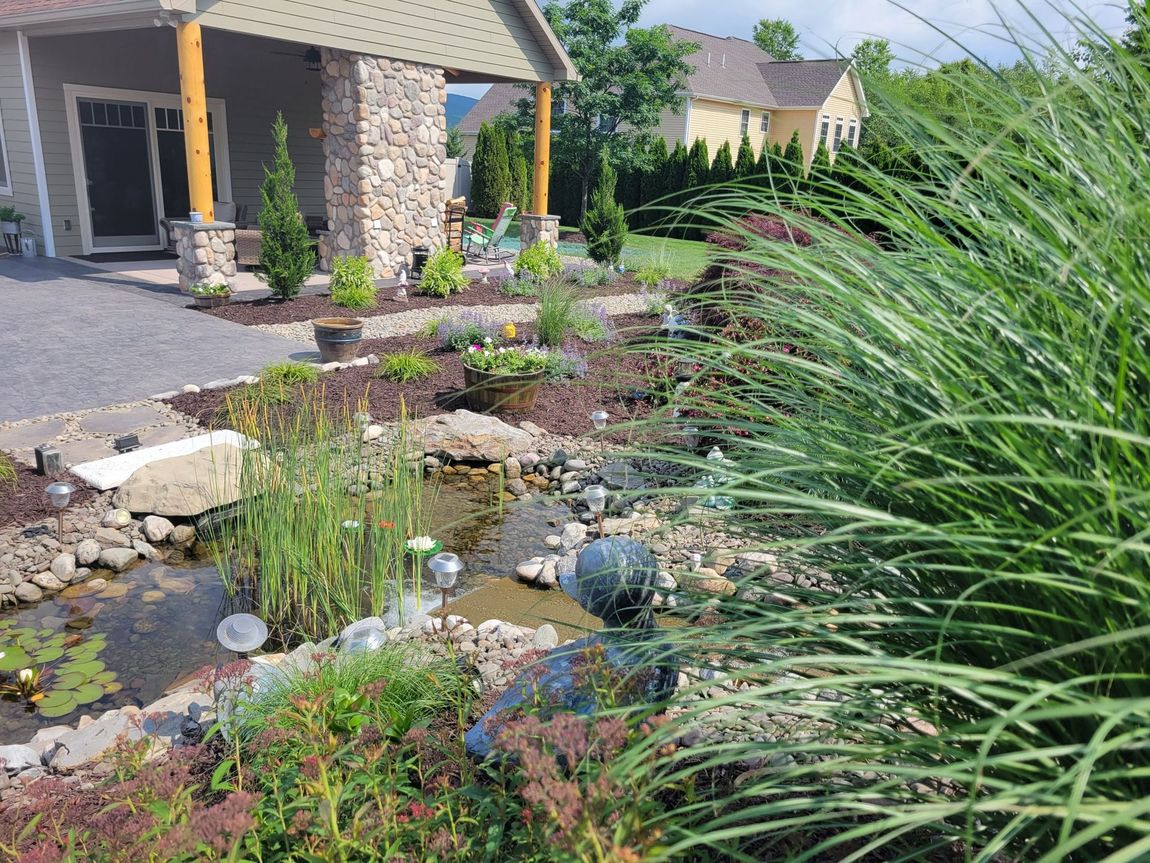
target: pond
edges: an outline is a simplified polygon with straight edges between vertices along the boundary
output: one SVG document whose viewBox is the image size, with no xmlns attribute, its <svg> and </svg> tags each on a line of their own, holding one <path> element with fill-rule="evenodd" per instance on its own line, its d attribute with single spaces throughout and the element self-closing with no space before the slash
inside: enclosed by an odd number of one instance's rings
<svg viewBox="0 0 1150 863">
<path fill-rule="evenodd" d="M 86 595 L 81 585 L 3 616 L 16 626 L 78 634 L 83 637 L 102 632 L 107 645 L 97 658 L 111 671 L 122 688 L 64 716 L 50 720 L 14 701 L 0 701 L 0 744 L 26 742 L 40 726 L 75 723 L 80 717 L 131 704 L 142 707 L 159 697 L 168 687 L 194 674 L 201 668 L 235 659 L 216 642 L 215 627 L 225 615 L 246 609 L 227 596 L 215 567 L 203 556 L 176 566 L 146 563 L 119 575 L 105 574 L 109 583 L 103 591 Z M 458 553 L 466 563 L 450 611 L 463 614 L 476 624 L 492 616 L 535 628 L 547 620 L 557 623 L 563 638 L 600 625 L 560 591 L 540 591 L 513 581 L 512 572 L 521 560 L 545 552 L 541 539 L 571 518 L 566 504 L 540 497 L 498 505 L 494 485 L 445 478 L 428 493 L 436 539 L 442 539 L 444 549 Z M 438 610 L 441 598 L 429 574 L 425 574 L 423 610 Z M 397 609 L 387 615 L 397 623 Z"/>
</svg>

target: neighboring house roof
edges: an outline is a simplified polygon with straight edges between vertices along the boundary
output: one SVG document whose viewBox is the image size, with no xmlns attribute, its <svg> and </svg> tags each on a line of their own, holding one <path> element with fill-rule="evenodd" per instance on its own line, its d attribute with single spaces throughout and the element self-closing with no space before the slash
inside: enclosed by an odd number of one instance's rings
<svg viewBox="0 0 1150 863">
<path fill-rule="evenodd" d="M 735 37 L 720 37 L 675 26 L 667 26 L 674 40 L 699 43 L 700 49 L 685 59 L 695 70 L 688 78 L 687 91 L 690 95 L 772 108 L 816 108 L 822 106 L 845 74 L 851 75 L 861 99 L 863 92 L 852 63 L 842 60 L 817 60 L 777 61 L 751 41 Z M 531 93 L 511 84 L 494 84 L 461 120 L 458 126 L 462 134 L 476 134 L 481 124 L 513 110 L 517 101 Z M 865 100 L 861 100 L 862 115 L 867 116 Z"/>
</svg>

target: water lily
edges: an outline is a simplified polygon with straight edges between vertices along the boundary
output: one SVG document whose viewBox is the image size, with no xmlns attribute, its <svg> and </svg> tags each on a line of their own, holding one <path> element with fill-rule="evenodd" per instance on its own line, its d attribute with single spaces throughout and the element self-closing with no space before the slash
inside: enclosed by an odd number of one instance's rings
<svg viewBox="0 0 1150 863">
<path fill-rule="evenodd" d="M 407 541 L 406 545 L 409 550 L 416 552 L 425 552 L 431 549 L 435 546 L 436 542 L 431 536 L 417 536 Z"/>
<path fill-rule="evenodd" d="M 393 521 L 385 520 L 381 520 L 378 526 L 382 529 L 393 529 L 396 527 L 396 523 Z"/>
<path fill-rule="evenodd" d="M 34 671 L 30 668 L 24 668 L 17 672 L 17 679 L 21 685 L 26 686 L 32 682 L 34 678 Z"/>
</svg>

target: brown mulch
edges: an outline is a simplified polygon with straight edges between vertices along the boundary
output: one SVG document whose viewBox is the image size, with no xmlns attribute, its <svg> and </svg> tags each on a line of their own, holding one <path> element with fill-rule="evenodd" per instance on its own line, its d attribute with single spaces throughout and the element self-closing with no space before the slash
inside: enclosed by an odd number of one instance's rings
<svg viewBox="0 0 1150 863">
<path fill-rule="evenodd" d="M 49 478 L 39 475 L 31 468 L 16 462 L 16 486 L 0 481 L 0 526 L 11 524 L 30 524 L 55 515 L 57 511 L 50 503 L 44 492 L 45 487 L 54 480 L 68 481 L 78 489 L 72 496 L 69 506 L 84 502 L 94 493 L 82 480 L 68 472 Z"/>
<path fill-rule="evenodd" d="M 578 435 L 591 431 L 590 413 L 599 408 L 607 409 L 613 423 L 647 417 L 656 406 L 648 399 L 636 400 L 631 394 L 646 387 L 642 368 L 643 356 L 622 350 L 627 341 L 643 338 L 652 331 L 652 318 L 638 314 L 612 318 L 624 341 L 609 345 L 587 344 L 572 339 L 564 348 L 578 350 L 587 359 L 588 369 L 585 379 L 544 384 L 536 404 L 530 411 L 500 415 L 511 424 L 527 419 L 552 433 Z M 323 375 L 318 384 L 304 385 L 308 392 L 273 410 L 287 421 L 315 396 L 321 397 L 329 414 L 338 418 L 356 410 L 360 400 L 366 397 L 367 409 L 380 422 L 398 419 L 401 397 L 409 416 L 421 417 L 467 407 L 462 391 L 464 387 L 463 369 L 455 353 L 441 347 L 437 340 L 410 335 L 393 338 L 366 340 L 361 345 L 360 355 L 394 353 L 415 348 L 426 352 L 441 365 L 438 372 L 424 379 L 400 384 L 377 378 L 377 366 L 351 368 Z M 168 403 L 207 426 L 216 422 L 226 398 L 227 390 L 207 390 L 192 394 L 181 394 Z M 517 326 L 517 340 L 534 336 L 530 325 Z M 620 432 L 610 439 L 623 443 L 627 434 Z"/>
<path fill-rule="evenodd" d="M 418 282 L 408 286 L 408 303 L 398 303 L 393 300 L 393 287 L 380 287 L 376 306 L 367 309 L 351 310 L 332 304 L 329 294 L 303 295 L 287 302 L 270 298 L 231 303 L 217 308 L 207 309 L 191 305 L 186 307 L 203 313 L 247 326 L 298 322 L 323 317 L 353 317 L 362 318 L 396 313 L 416 309 L 459 306 L 488 306 L 537 302 L 533 296 L 510 296 L 501 292 L 494 280 L 485 285 L 480 280 L 473 280 L 467 289 L 446 298 L 433 297 L 419 293 Z M 616 295 L 637 292 L 641 287 L 627 274 L 608 285 L 582 288 L 587 297 Z"/>
</svg>

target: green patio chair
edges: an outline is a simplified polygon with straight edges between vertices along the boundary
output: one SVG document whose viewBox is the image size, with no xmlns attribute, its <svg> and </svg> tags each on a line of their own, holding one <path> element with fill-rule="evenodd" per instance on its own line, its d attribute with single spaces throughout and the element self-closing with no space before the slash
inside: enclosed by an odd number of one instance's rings
<svg viewBox="0 0 1150 863">
<path fill-rule="evenodd" d="M 504 203 L 501 208 L 491 228 L 476 222 L 470 222 L 466 232 L 465 257 L 472 260 L 482 260 L 487 262 L 498 261 L 513 257 L 514 252 L 500 250 L 499 246 L 517 212 L 517 207 L 510 203 Z"/>
</svg>

